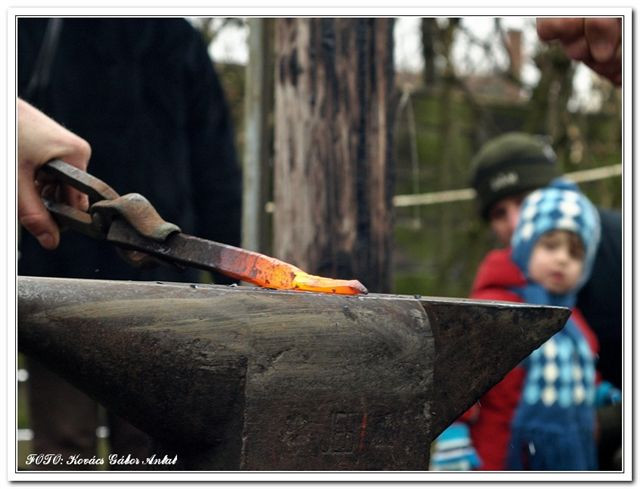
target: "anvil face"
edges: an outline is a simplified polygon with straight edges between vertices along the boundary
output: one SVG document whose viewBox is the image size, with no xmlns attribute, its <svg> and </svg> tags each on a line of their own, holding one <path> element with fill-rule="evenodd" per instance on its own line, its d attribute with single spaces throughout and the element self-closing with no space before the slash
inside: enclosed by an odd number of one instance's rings
<svg viewBox="0 0 640 489">
<path fill-rule="evenodd" d="M 563 326 L 569 310 L 525 305 L 384 295 L 348 296 L 272 291 L 255 288 L 19 277 L 19 349 L 34 356 L 154 437 L 163 450 L 179 454 L 177 468 L 184 470 L 427 470 L 430 443 L 437 434 L 530 352 Z"/>
</svg>

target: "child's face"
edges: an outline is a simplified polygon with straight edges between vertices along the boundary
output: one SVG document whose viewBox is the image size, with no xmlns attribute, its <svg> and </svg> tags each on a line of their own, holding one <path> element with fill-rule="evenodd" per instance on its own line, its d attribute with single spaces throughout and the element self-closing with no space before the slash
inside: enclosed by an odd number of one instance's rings
<svg viewBox="0 0 640 489">
<path fill-rule="evenodd" d="M 576 234 L 566 231 L 552 231 L 542 235 L 534 247 L 529 264 L 529 274 L 531 279 L 549 291 L 556 294 L 563 294 L 568 292 L 576 286 L 583 270 L 584 248 L 580 239 Z"/>
</svg>

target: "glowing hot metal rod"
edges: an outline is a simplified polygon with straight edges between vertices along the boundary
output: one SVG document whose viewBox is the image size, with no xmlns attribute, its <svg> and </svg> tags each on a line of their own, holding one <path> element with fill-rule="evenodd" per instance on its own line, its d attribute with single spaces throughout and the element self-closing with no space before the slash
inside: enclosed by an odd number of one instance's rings
<svg viewBox="0 0 640 489">
<path fill-rule="evenodd" d="M 59 160 L 53 160 L 41 169 L 40 179 L 67 184 L 87 194 L 91 205 L 88 212 L 82 212 L 63 203 L 44 199 L 46 206 L 62 226 L 68 227 L 97 239 L 104 239 L 126 250 L 125 258 L 136 265 L 149 264 L 150 256 L 163 261 L 221 273 L 235 279 L 272 289 L 295 290 L 346 295 L 366 294 L 367 290 L 358 280 L 341 280 L 311 275 L 288 263 L 254 252 L 181 233 L 178 227 L 163 220 L 146 198 L 138 194 L 129 194 L 121 196 L 106 184 L 93 176 Z"/>
<path fill-rule="evenodd" d="M 157 242 L 142 236 L 123 220 L 113 221 L 107 236 L 107 240 L 120 246 L 148 253 L 164 260 L 211 271 L 218 271 L 232 278 L 248 282 L 262 287 L 286 290 L 296 290 L 349 295 L 366 294 L 367 290 L 358 280 L 339 280 L 311 275 L 290 264 L 262 254 L 180 233 L 171 234 L 164 242 Z"/>
</svg>

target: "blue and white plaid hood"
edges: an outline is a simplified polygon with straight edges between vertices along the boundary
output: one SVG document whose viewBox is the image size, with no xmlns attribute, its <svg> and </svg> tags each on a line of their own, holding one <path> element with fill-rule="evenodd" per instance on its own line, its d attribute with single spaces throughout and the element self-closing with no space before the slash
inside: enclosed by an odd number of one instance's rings
<svg viewBox="0 0 640 489">
<path fill-rule="evenodd" d="M 586 281 L 590 275 L 600 238 L 600 222 L 598 213 L 594 205 L 579 190 L 575 184 L 567 180 L 559 178 L 553 181 L 546 187 L 536 190 L 526 197 L 521 206 L 519 220 L 513 235 L 511 243 L 513 260 L 528 278 L 529 276 L 528 265 L 532 251 L 539 238 L 545 233 L 554 230 L 565 230 L 574 232 L 579 235 L 585 248 L 585 257 L 582 275 L 575 290 L 579 289 Z"/>
</svg>

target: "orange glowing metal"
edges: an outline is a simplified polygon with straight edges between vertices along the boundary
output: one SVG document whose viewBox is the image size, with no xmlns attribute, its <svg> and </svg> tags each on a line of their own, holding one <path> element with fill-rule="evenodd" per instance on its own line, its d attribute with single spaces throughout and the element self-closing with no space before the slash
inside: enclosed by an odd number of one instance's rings
<svg viewBox="0 0 640 489">
<path fill-rule="evenodd" d="M 252 283 L 259 286 L 273 289 L 294 290 L 347 295 L 367 294 L 367 289 L 357 280 L 344 280 L 321 277 L 309 274 L 290 264 L 268 256 L 245 250 L 243 254 L 239 254 L 236 249 L 222 250 L 220 257 L 220 267 L 225 273 L 233 278 Z"/>
<path fill-rule="evenodd" d="M 367 290 L 358 280 L 341 280 L 311 275 L 294 266 L 274 258 L 259 253 L 177 232 L 172 234 L 162 242 L 144 237 L 123 219 L 115 219 L 111 225 L 107 238 L 111 242 L 127 249 L 135 250 L 158 257 L 164 260 L 211 271 L 219 272 L 232 278 L 268 288 L 349 295 L 366 294 Z"/>
</svg>

